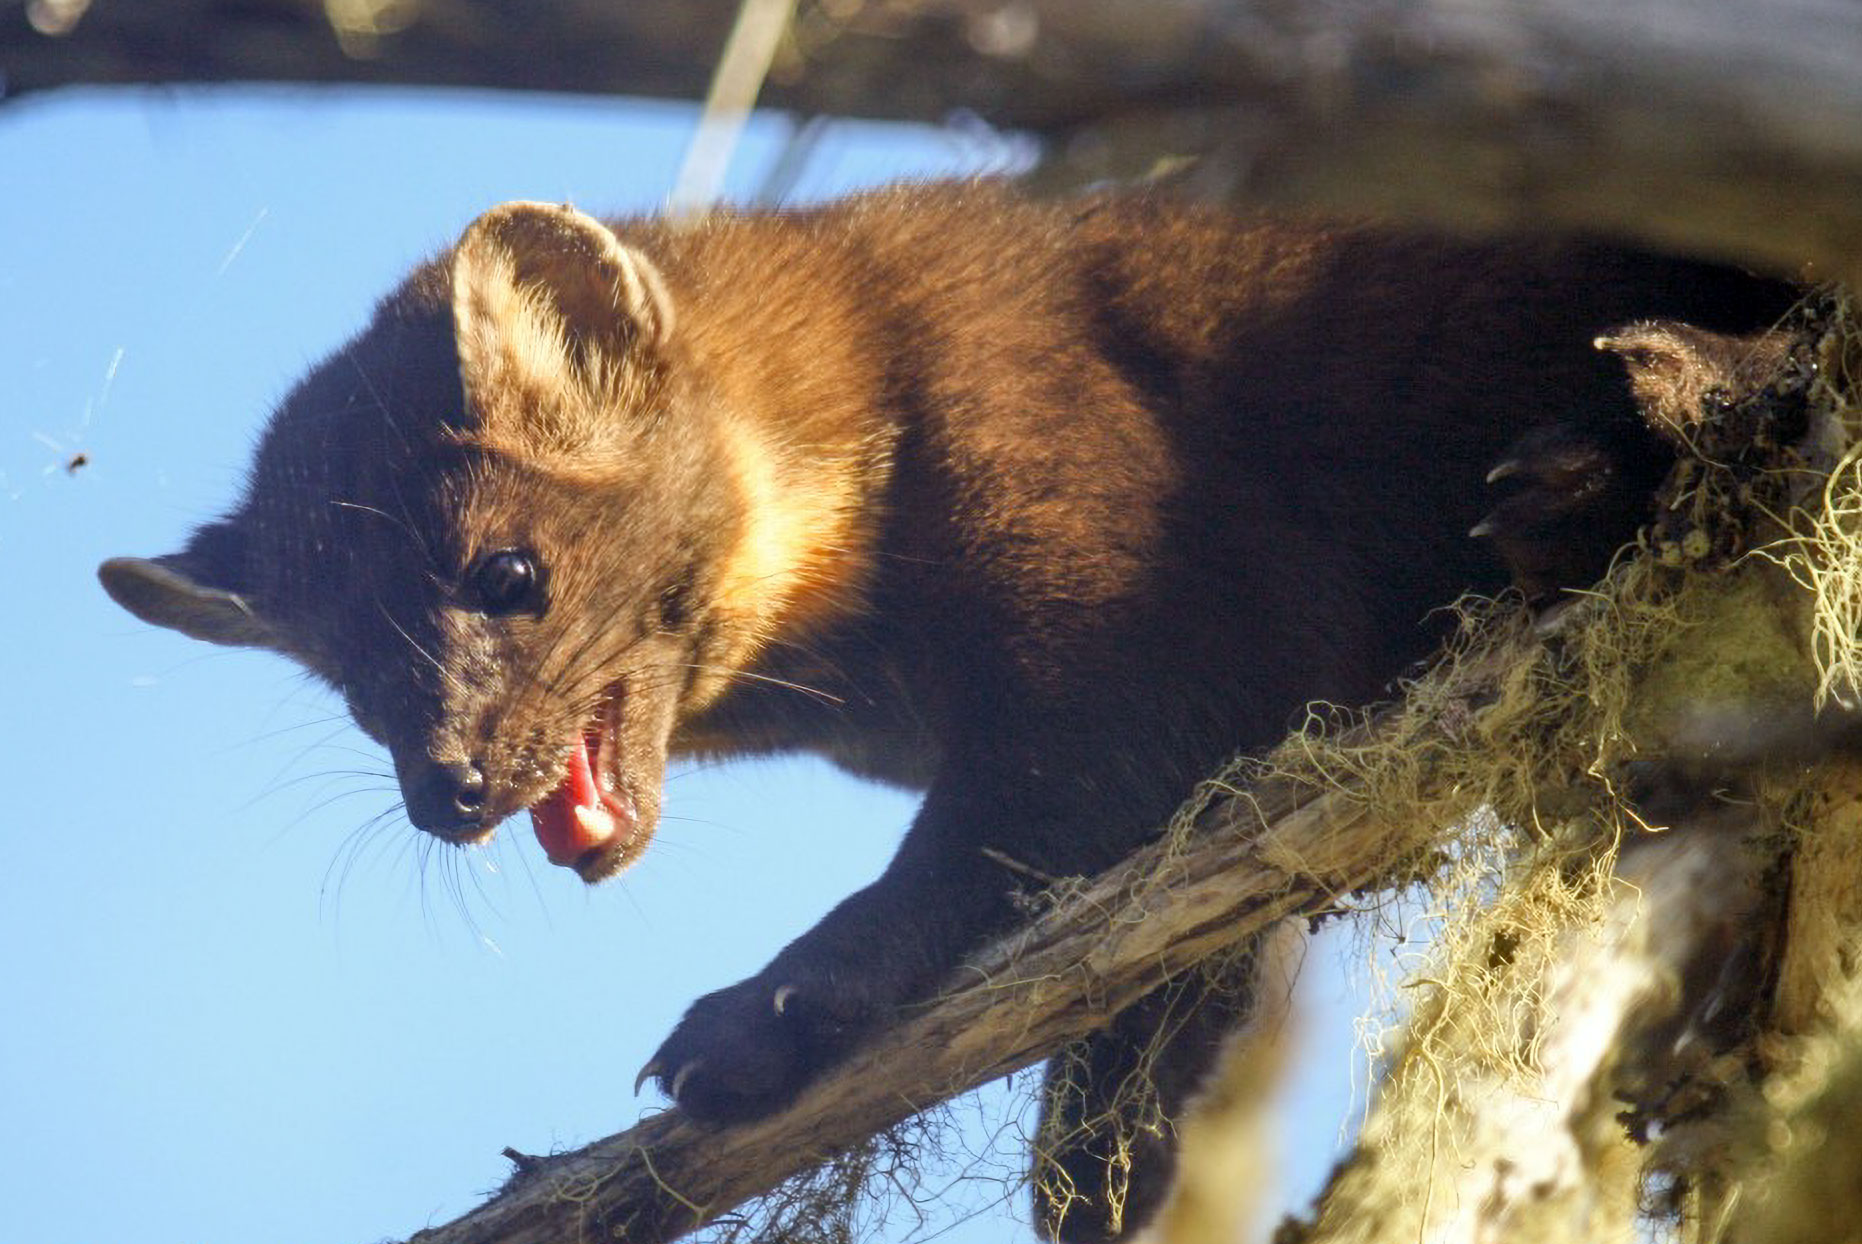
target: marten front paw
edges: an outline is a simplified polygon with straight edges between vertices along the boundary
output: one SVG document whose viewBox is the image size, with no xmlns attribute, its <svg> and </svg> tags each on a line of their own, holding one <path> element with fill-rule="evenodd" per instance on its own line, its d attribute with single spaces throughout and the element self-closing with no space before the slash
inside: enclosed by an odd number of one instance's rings
<svg viewBox="0 0 1862 1244">
<path fill-rule="evenodd" d="M 1660 457 L 1647 442 L 1634 443 L 1634 437 L 1615 438 L 1573 425 L 1557 424 L 1534 428 L 1519 439 L 1486 479 L 1499 495 L 1493 509 L 1469 534 L 1490 540 L 1511 571 L 1516 584 L 1535 607 L 1552 603 L 1563 588 L 1587 586 L 1602 576 L 1616 550 L 1631 540 L 1647 513 L 1662 471 Z"/>
<path fill-rule="evenodd" d="M 762 1117 L 786 1107 L 817 1074 L 844 1056 L 877 1019 L 882 1007 L 844 989 L 828 989 L 826 979 L 812 979 L 812 974 L 768 972 L 697 1000 L 643 1070 L 636 1086 L 650 1078 L 692 1118 L 730 1124 Z"/>
</svg>

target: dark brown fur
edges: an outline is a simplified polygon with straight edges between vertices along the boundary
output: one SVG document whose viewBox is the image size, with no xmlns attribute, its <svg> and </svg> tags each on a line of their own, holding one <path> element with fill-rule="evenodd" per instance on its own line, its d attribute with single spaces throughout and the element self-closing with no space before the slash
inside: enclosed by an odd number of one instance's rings
<svg viewBox="0 0 1862 1244">
<path fill-rule="evenodd" d="M 857 773 L 926 789 L 925 803 L 893 864 L 750 979 L 698 1001 L 654 1060 L 661 1082 L 695 1115 L 730 1120 L 774 1111 L 901 1002 L 926 994 L 969 948 L 1011 924 L 1029 875 L 1089 874 L 1112 864 L 1161 824 L 1194 782 L 1235 751 L 1274 742 L 1309 700 L 1366 703 L 1432 643 L 1428 613 L 1466 589 L 1500 587 L 1502 570 L 1469 531 L 1489 506 L 1481 478 L 1528 429 L 1557 424 L 1631 491 L 1632 503 L 1562 524 L 1558 580 L 1594 573 L 1629 530 L 1661 452 L 1638 423 L 1620 369 L 1591 345 L 1599 331 L 1648 315 L 1747 329 L 1780 312 L 1789 292 L 1722 271 L 1584 245 L 1482 245 L 1363 227 L 1248 220 L 1143 194 L 1038 205 L 986 186 L 893 190 L 803 212 L 718 216 L 692 228 L 622 222 L 618 251 L 593 223 L 552 209 L 501 209 L 386 300 L 366 333 L 307 379 L 271 423 L 244 502 L 174 558 L 105 566 L 112 594 L 145 617 L 212 639 L 274 645 L 328 678 L 394 755 L 413 820 L 448 837 L 474 840 L 557 785 L 566 740 L 605 731 L 601 763 L 639 805 L 640 833 L 573 862 L 592 880 L 627 863 L 650 835 L 666 755 L 817 750 Z M 525 609 L 488 611 L 477 576 L 488 549 L 535 550 L 545 586 Z M 1111 1234 L 1104 1151 L 1089 1142 L 1061 1160 L 1088 1198 L 1062 1228 L 1071 1239 Z M 1088 1101 L 1108 1100 L 1154 1022 L 1142 1008 L 1096 1046 Z M 1221 1012 L 1179 1036 L 1164 1105 L 1174 1111 L 1216 1046 Z M 562 328 L 558 350 L 515 349 L 506 279 Z M 1134 1175 L 1126 1229 L 1148 1218 L 1169 1182 L 1167 1138 Z M 483 303 L 478 319 L 453 304 L 459 288 Z"/>
</svg>

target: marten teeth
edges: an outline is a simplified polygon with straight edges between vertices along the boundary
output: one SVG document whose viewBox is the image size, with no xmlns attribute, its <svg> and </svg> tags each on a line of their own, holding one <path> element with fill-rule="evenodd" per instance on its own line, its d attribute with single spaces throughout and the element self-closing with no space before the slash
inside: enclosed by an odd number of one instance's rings
<svg viewBox="0 0 1862 1244">
<path fill-rule="evenodd" d="M 577 804 L 573 810 L 579 825 L 589 836 L 592 841 L 598 843 L 605 842 L 613 836 L 616 828 L 614 817 L 604 808 Z"/>
</svg>

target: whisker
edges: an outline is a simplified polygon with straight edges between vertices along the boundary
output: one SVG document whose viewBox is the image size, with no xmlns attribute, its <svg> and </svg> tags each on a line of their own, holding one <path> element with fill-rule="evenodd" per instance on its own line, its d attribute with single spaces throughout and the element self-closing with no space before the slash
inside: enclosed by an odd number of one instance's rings
<svg viewBox="0 0 1862 1244">
<path fill-rule="evenodd" d="M 317 781 L 330 782 L 345 779 L 361 778 L 393 784 L 393 775 L 375 769 L 336 769 L 311 772 L 278 781 L 261 796 L 267 798 L 304 784 Z M 396 787 L 389 786 L 370 786 L 369 790 L 392 790 Z"/>
<path fill-rule="evenodd" d="M 338 773 L 347 773 L 374 778 L 392 778 L 379 770 L 322 770 L 290 777 L 285 776 L 312 754 L 324 750 L 359 756 L 373 763 L 380 759 L 377 754 L 359 749 L 334 745 L 330 741 L 344 734 L 344 728 L 340 727 L 326 733 L 323 738 L 281 763 L 261 787 L 239 805 L 237 811 L 244 812 L 253 810 L 263 801 L 306 779 Z"/>
<path fill-rule="evenodd" d="M 337 737 L 349 723 L 350 719 L 347 714 L 331 713 L 286 726 L 278 727 L 252 734 L 234 747 L 252 746 L 268 742 L 305 729 L 321 726 L 334 726 L 335 728 L 321 740 L 310 745 L 312 749 L 321 746 L 331 738 Z"/>
<path fill-rule="evenodd" d="M 455 853 L 455 872 L 461 871 L 470 879 L 472 891 L 491 915 L 498 914 L 498 904 L 486 889 L 484 872 L 489 870 L 495 874 L 495 867 L 489 857 L 496 843 L 489 843 L 484 846 L 463 848 Z M 457 891 L 461 906 L 461 914 L 465 917 L 472 932 L 482 943 L 489 941 L 475 916 L 468 909 L 463 885 Z"/>
<path fill-rule="evenodd" d="M 349 363 L 357 378 L 378 410 L 384 415 L 390 428 L 400 434 L 400 429 L 393 421 L 389 407 L 358 352 L 348 349 L 342 356 Z"/>
<path fill-rule="evenodd" d="M 542 657 L 533 669 L 540 678 L 547 666 L 554 665 L 563 674 L 569 674 L 582 667 L 591 666 L 597 671 L 609 669 L 623 662 L 631 651 L 651 637 L 645 635 L 621 640 L 615 648 L 599 659 L 589 660 L 590 654 L 603 642 L 611 641 L 611 635 L 604 630 L 597 629 L 590 632 L 572 652 L 563 657 L 553 648 Z M 547 689 L 555 690 L 559 679 L 552 677 Z"/>
<path fill-rule="evenodd" d="M 363 503 L 337 499 L 332 499 L 329 504 L 337 508 L 349 509 L 381 518 L 399 530 L 418 548 L 425 550 L 425 540 L 410 522 L 377 507 Z"/>
<path fill-rule="evenodd" d="M 399 808 L 398 802 L 370 817 L 348 835 L 332 856 L 330 863 L 326 868 L 319 896 L 320 915 L 328 903 L 340 907 L 340 897 L 351 873 L 361 859 L 363 852 L 371 846 L 378 846 L 382 840 L 382 832 L 392 826 Z M 336 874 L 334 893 L 331 888 L 331 875 L 334 870 Z"/>
<path fill-rule="evenodd" d="M 375 602 L 378 612 L 413 650 L 417 654 L 423 658 L 441 675 L 443 680 L 450 684 L 456 681 L 456 677 L 444 666 L 442 662 L 409 634 L 393 616 L 385 602 L 378 600 Z"/>
<path fill-rule="evenodd" d="M 737 758 L 687 755 L 680 760 L 678 769 L 668 772 L 665 782 L 668 787 L 682 779 L 718 770 L 737 762 Z"/>
<path fill-rule="evenodd" d="M 546 927 L 554 930 L 554 925 L 550 904 L 546 901 L 529 853 L 519 849 L 516 853 L 533 898 L 542 913 Z"/>
<path fill-rule="evenodd" d="M 373 798 L 385 795 L 398 796 L 398 790 L 389 786 L 368 786 L 333 793 L 316 800 L 280 829 L 278 837 L 297 829 L 324 811 L 346 801 L 363 797 Z M 387 810 L 370 818 L 369 825 L 392 823 L 395 812 L 399 807 L 399 801 L 396 797 Z"/>
<path fill-rule="evenodd" d="M 772 676 L 736 668 L 692 663 L 681 663 L 679 667 L 722 674 L 729 678 L 766 683 L 796 691 L 831 705 L 845 706 L 845 699 L 819 688 Z"/>
<path fill-rule="evenodd" d="M 357 746 L 349 744 L 339 744 L 326 741 L 313 745 L 306 749 L 306 755 L 315 752 L 327 752 L 337 755 L 357 757 L 378 764 L 385 759 L 382 751 L 371 746 Z M 377 775 L 390 778 L 394 776 L 391 770 L 376 769 L 371 771 Z"/>
</svg>

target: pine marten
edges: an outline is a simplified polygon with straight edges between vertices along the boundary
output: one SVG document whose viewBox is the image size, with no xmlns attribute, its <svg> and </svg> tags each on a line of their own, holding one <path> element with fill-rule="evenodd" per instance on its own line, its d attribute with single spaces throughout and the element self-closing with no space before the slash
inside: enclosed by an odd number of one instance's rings
<svg viewBox="0 0 1862 1244">
<path fill-rule="evenodd" d="M 513 202 L 490 211 L 380 303 L 368 328 L 300 382 L 269 423 L 241 503 L 171 556 L 105 562 L 103 585 L 137 616 L 212 642 L 273 647 L 340 690 L 361 727 L 390 750 L 412 824 L 451 843 L 478 843 L 524 808 L 549 859 L 596 883 L 637 859 L 655 831 L 667 758 L 813 750 L 855 773 L 924 790 L 923 806 L 890 867 L 747 980 L 699 999 L 648 1066 L 683 1111 L 724 1122 L 772 1113 L 902 1004 L 928 994 L 966 953 L 1013 924 L 1031 878 L 1097 873 L 1156 831 L 1195 782 L 1235 752 L 1275 742 L 1309 700 L 1364 704 L 1431 646 L 1430 610 L 1506 579 L 1489 543 L 1468 536 L 1494 502 L 1481 480 L 1505 460 L 1503 520 L 1530 526 L 1536 491 L 1571 487 L 1568 453 L 1545 472 L 1506 451 L 1548 426 L 1561 450 L 1582 446 L 1584 498 L 1543 506 L 1534 593 L 1593 577 L 1634 529 L 1667 450 L 1639 424 L 1622 371 L 1592 346 L 1600 331 L 1654 315 L 1742 331 L 1780 314 L 1792 291 L 1734 272 L 1586 243 L 1475 243 L 1391 228 L 1245 217 L 1143 191 L 1041 203 L 981 184 L 893 189 L 804 210 L 712 214 L 698 223 L 602 222 L 569 207 Z M 1059 1111 L 1060 1168 L 1082 1200 L 1038 1208 L 1063 1239 L 1107 1238 L 1142 1225 L 1169 1186 L 1172 1141 L 1144 1132 L 1118 1207 L 1115 1143 L 1075 1128 L 1129 1076 L 1160 1022 L 1162 994 L 1130 1009 L 1090 1043 L 1088 1083 Z M 1171 1028 L 1156 1074 L 1167 1115 L 1192 1091 L 1233 1008 L 1214 1004 Z"/>
</svg>

